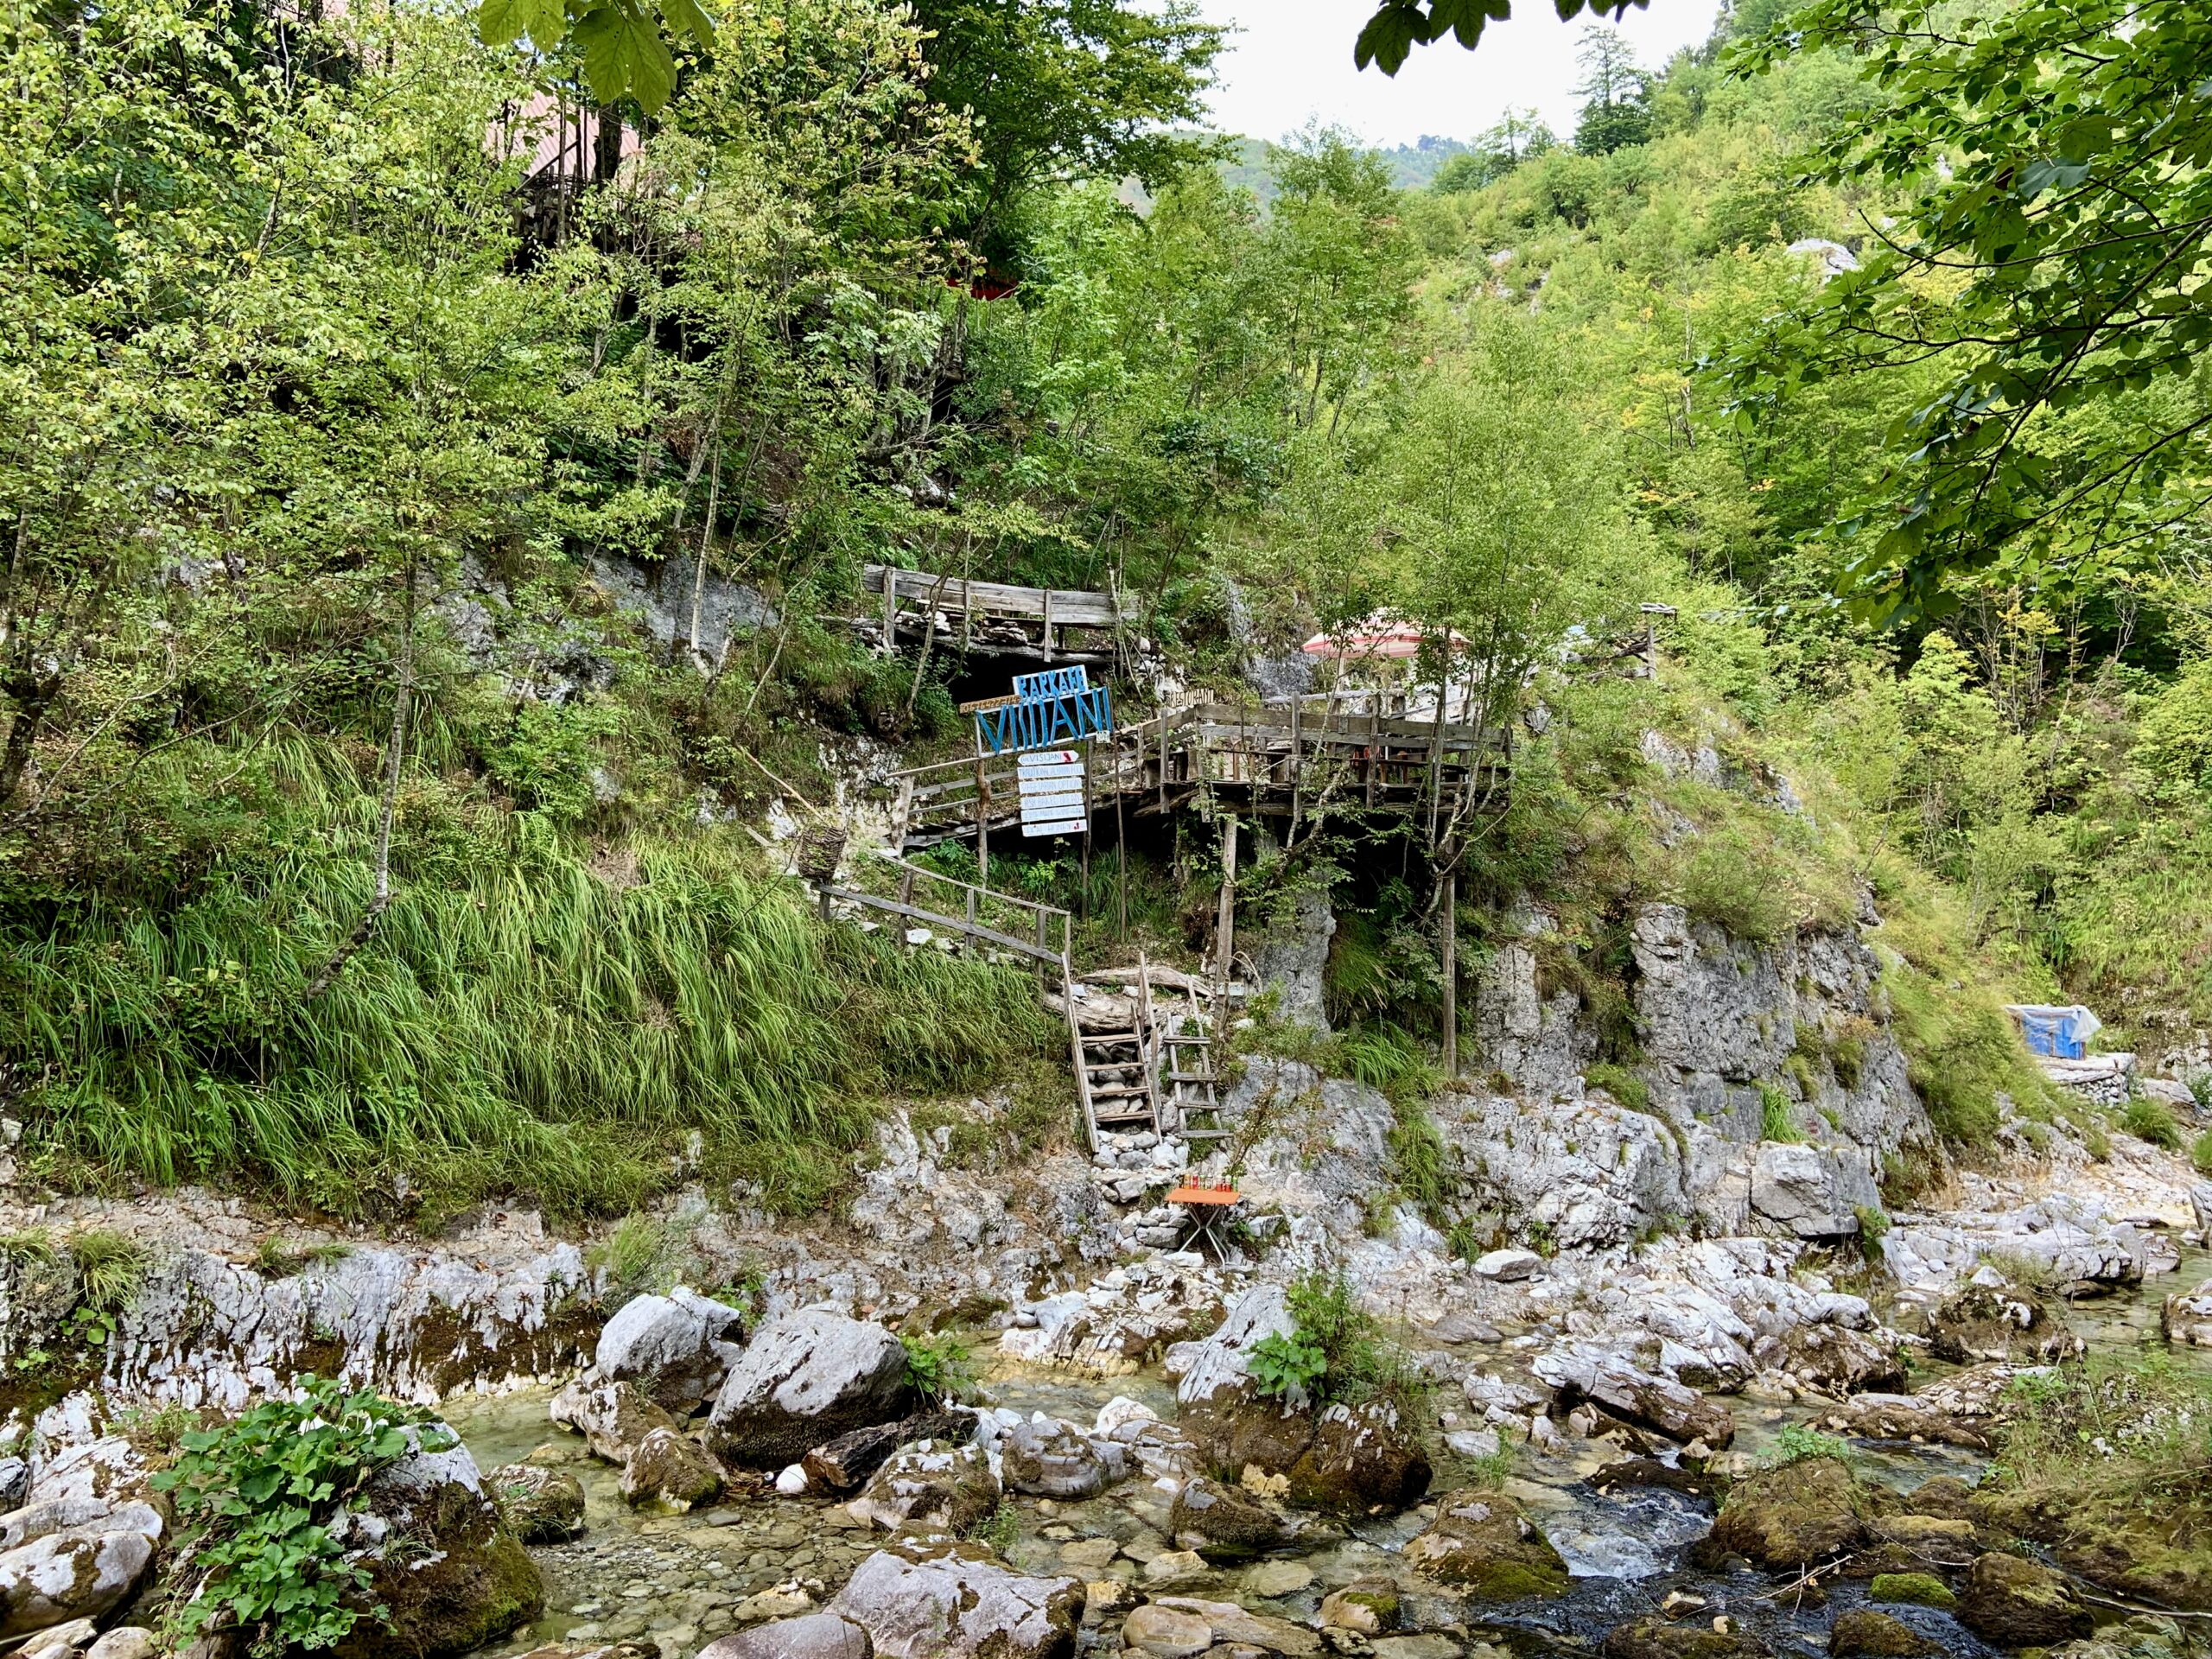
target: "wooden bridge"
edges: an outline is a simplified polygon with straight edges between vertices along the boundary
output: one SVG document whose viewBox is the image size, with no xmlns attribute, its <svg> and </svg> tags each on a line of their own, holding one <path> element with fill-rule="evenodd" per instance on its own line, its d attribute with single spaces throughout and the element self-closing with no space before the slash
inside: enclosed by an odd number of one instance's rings
<svg viewBox="0 0 2212 1659">
<path fill-rule="evenodd" d="M 1298 817 L 1325 810 L 1412 813 L 1434 802 L 1446 810 L 1476 798 L 1502 804 L 1507 785 L 1508 755 L 1503 734 L 1455 722 L 1312 709 L 1309 703 L 1253 709 L 1210 702 L 1190 705 L 1117 730 L 1092 749 L 1089 787 L 1093 811 L 1116 805 L 1140 813 L 1164 813 L 1206 793 L 1242 804 L 1255 816 Z M 1016 830 L 1020 820 L 1014 756 L 958 758 L 899 772 L 887 780 L 894 846 L 908 849 Z"/>
<path fill-rule="evenodd" d="M 1116 595 L 1089 591 L 1033 588 L 869 564 L 863 570 L 862 590 L 882 596 L 875 613 L 852 619 L 853 626 L 887 655 L 903 643 L 929 643 L 943 648 L 1057 663 L 1100 664 L 1112 663 L 1123 615 Z"/>
</svg>

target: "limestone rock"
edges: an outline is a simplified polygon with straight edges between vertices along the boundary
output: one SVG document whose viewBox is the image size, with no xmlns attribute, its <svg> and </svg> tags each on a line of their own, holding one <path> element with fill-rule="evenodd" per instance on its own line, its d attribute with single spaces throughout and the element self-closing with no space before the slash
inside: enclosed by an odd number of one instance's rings
<svg viewBox="0 0 2212 1659">
<path fill-rule="evenodd" d="M 711 1413 L 715 1450 L 733 1462 L 772 1469 L 798 1460 L 809 1450 L 855 1428 L 896 1421 L 907 1414 L 914 1402 L 905 1350 L 895 1335 L 880 1325 L 850 1319 L 823 1309 L 808 1309 L 769 1321 L 760 1327 L 724 1382 Z"/>
<path fill-rule="evenodd" d="M 1236 1561 L 1283 1547 L 1297 1537 L 1299 1529 L 1280 1509 L 1243 1489 L 1198 1476 L 1184 1484 L 1171 1511 L 1169 1530 L 1179 1548 L 1194 1550 L 1210 1561 Z"/>
<path fill-rule="evenodd" d="M 1128 1477 L 1129 1459 L 1125 1446 L 1113 1440 L 1088 1436 L 1066 1421 L 1049 1418 L 1043 1422 L 1023 1419 L 1007 1429 L 999 1439 L 1004 1485 L 1015 1491 L 1054 1498 L 1082 1498 L 1094 1496 Z"/>
<path fill-rule="evenodd" d="M 2168 1343 L 2196 1347 L 2212 1347 L 2212 1287 L 2201 1286 L 2194 1289 L 2170 1294 L 2162 1303 L 2161 1330 Z"/>
<path fill-rule="evenodd" d="M 544 1596 L 538 1570 L 503 1519 L 467 1450 L 457 1443 L 440 1452 L 415 1452 L 380 1471 L 363 1489 L 364 1507 L 342 1516 L 332 1529 L 349 1548 L 362 1548 L 371 1577 L 363 1599 L 388 1608 L 389 1621 L 364 1617 L 334 1651 L 336 1659 L 385 1659 L 385 1655 L 433 1659 L 461 1653 L 506 1634 L 539 1612 Z"/>
<path fill-rule="evenodd" d="M 668 1295 L 639 1295 L 620 1306 L 602 1329 L 595 1351 L 594 1370 L 601 1382 L 630 1382 L 655 1403 L 674 1414 L 688 1414 L 716 1392 L 738 1350 L 726 1338 L 741 1325 L 741 1311 L 680 1287 Z"/>
<path fill-rule="evenodd" d="M 1131 1610 L 1124 1624 L 1122 1638 L 1128 1650 L 1166 1659 L 1196 1659 L 1213 1646 L 1213 1631 L 1204 1618 L 1156 1604 L 1146 1604 Z"/>
<path fill-rule="evenodd" d="M 1322 1626 L 1371 1637 L 1396 1629 L 1401 1613 L 1401 1599 L 1396 1586 L 1387 1578 L 1372 1575 L 1361 1577 L 1323 1599 L 1317 1613 Z"/>
<path fill-rule="evenodd" d="M 976 1415 L 969 1410 L 949 1408 L 925 1413 L 895 1422 L 855 1429 L 808 1451 L 800 1461 L 810 1488 L 830 1492 L 849 1491 L 859 1489 L 890 1454 L 900 1446 L 924 1440 L 953 1442 L 973 1437 L 976 1425 Z"/>
<path fill-rule="evenodd" d="M 2033 1364 L 2050 1363 L 2078 1355 L 2084 1345 L 2037 1295 L 2010 1285 L 1970 1284 L 1939 1305 L 1929 1315 L 1928 1334 L 1931 1353 L 1939 1359 L 1961 1365 L 1986 1362 L 2011 1362 Z"/>
<path fill-rule="evenodd" d="M 1802 1142 L 1764 1141 L 1757 1147 L 1751 1161 L 1750 1199 L 1753 1214 L 1800 1237 L 1827 1238 L 1858 1233 L 1857 1209 L 1878 1205 L 1879 1192 L 1860 1148 L 1829 1148 Z"/>
<path fill-rule="evenodd" d="M 897 1452 L 878 1470 L 861 1497 L 849 1505 L 852 1513 L 893 1531 L 963 1536 L 992 1513 L 1000 1501 L 1002 1490 L 984 1449 L 976 1445 L 922 1441 Z"/>
<path fill-rule="evenodd" d="M 493 1471 L 487 1480 L 517 1536 L 524 1543 L 542 1545 L 568 1541 L 584 1531 L 586 1496 L 581 1481 L 572 1473 L 525 1463 L 508 1465 Z"/>
<path fill-rule="evenodd" d="M 153 1560 L 156 1538 L 135 1524 L 93 1524 L 47 1534 L 0 1555 L 0 1638 L 14 1638 L 77 1619 L 97 1619 L 122 1604 L 137 1589 Z M 153 1514 L 145 1505 L 129 1505 L 129 1509 Z"/>
<path fill-rule="evenodd" d="M 665 1426 L 651 1430 L 633 1449 L 624 1466 L 620 1484 L 625 1499 L 633 1506 L 652 1503 L 681 1511 L 711 1503 L 723 1490 L 722 1472 L 713 1459 L 694 1440 Z"/>
<path fill-rule="evenodd" d="M 1734 1553 L 1770 1572 L 1794 1572 L 1857 1547 L 1867 1535 L 1856 1483 L 1849 1467 L 1838 1459 L 1816 1457 L 1759 1473 L 1732 1485 L 1708 1538 L 1700 1542 L 1697 1553 L 1702 1557 Z"/>
<path fill-rule="evenodd" d="M 880 1551 L 864 1560 L 826 1610 L 868 1630 L 878 1659 L 1071 1659 L 1084 1604 L 1084 1586 L 1073 1578 L 1035 1578 L 957 1552 L 916 1562 Z"/>
<path fill-rule="evenodd" d="M 86 1659 L 149 1659 L 156 1649 L 156 1637 L 152 1630 L 138 1626 L 117 1626 L 99 1636 L 86 1650 Z"/>
<path fill-rule="evenodd" d="M 1960 1600 L 1959 1618 L 1969 1630 L 1993 1643 L 2006 1647 L 2050 1646 L 2091 1634 L 2094 1618 L 2065 1578 L 2042 1565 L 2016 1555 L 1993 1552 L 1975 1560 Z"/>
<path fill-rule="evenodd" d="M 873 1659 L 875 1650 L 867 1628 L 833 1613 L 817 1612 L 760 1624 L 711 1643 L 700 1652 L 696 1659 Z"/>
<path fill-rule="evenodd" d="M 1491 1251 L 1477 1258 L 1473 1264 L 1474 1271 L 1484 1277 L 1506 1282 L 1514 1282 L 1528 1279 L 1541 1269 L 1542 1258 L 1535 1252 L 1519 1249 L 1503 1249 Z"/>
<path fill-rule="evenodd" d="M 1569 1406 L 1590 1399 L 1624 1420 L 1685 1442 L 1700 1439 L 1715 1449 L 1726 1446 L 1734 1438 L 1734 1419 L 1726 1407 L 1674 1380 L 1646 1373 L 1613 1354 L 1587 1346 L 1558 1349 L 1536 1359 L 1530 1368 L 1539 1378 L 1558 1390 L 1561 1402 Z"/>
<path fill-rule="evenodd" d="M 116 1503 L 141 1497 L 145 1494 L 148 1472 L 143 1458 L 126 1438 L 108 1435 L 68 1446 L 35 1463 L 22 1501 L 26 1505 L 73 1498 Z"/>
<path fill-rule="evenodd" d="M 1560 1593 L 1568 1585 L 1567 1564 L 1516 1500 L 1500 1492 L 1465 1490 L 1440 1499 L 1435 1521 L 1405 1546 L 1404 1559 L 1421 1572 L 1459 1587 L 1474 1599 L 1499 1601 Z"/>
<path fill-rule="evenodd" d="M 549 1407 L 550 1418 L 557 1425 L 583 1434 L 593 1454 L 609 1463 L 626 1464 L 639 1443 L 654 1429 L 674 1429 L 677 1426 L 672 1414 L 646 1397 L 633 1383 L 626 1381 L 593 1386 L 574 1382 L 557 1394 Z"/>
<path fill-rule="evenodd" d="M 1807 1387 L 1833 1395 L 1848 1395 L 1871 1390 L 1903 1389 L 1907 1380 L 1897 1345 L 1878 1336 L 1831 1324 L 1796 1325 L 1781 1337 L 1764 1339 L 1754 1347 L 1754 1357 L 1768 1370 L 1784 1373 Z"/>
<path fill-rule="evenodd" d="M 1284 1619 L 1253 1613 L 1237 1605 L 1192 1597 L 1163 1596 L 1154 1605 L 1205 1620 L 1215 1643 L 1247 1646 L 1297 1659 L 1319 1654 L 1322 1643 L 1312 1631 Z"/>
</svg>

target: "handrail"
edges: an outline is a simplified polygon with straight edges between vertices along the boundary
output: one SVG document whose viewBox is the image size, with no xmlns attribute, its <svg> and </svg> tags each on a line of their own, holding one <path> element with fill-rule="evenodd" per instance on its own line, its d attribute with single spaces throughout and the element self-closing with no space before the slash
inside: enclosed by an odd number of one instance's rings
<svg viewBox="0 0 2212 1659">
<path fill-rule="evenodd" d="M 948 929 L 1044 963 L 1065 966 L 1065 954 L 962 918 L 946 916 L 916 906 L 852 889 L 825 886 L 819 890 L 830 899 L 848 900 L 868 907 Z"/>
</svg>

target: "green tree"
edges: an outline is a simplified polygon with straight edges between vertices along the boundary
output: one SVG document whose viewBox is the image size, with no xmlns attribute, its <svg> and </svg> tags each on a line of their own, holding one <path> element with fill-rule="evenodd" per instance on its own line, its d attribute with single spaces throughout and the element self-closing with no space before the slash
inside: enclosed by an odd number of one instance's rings
<svg viewBox="0 0 2212 1659">
<path fill-rule="evenodd" d="M 1630 145 L 1643 143 L 1649 137 L 1649 77 L 1636 66 L 1633 47 L 1618 29 L 1594 24 L 1586 28 L 1577 51 L 1577 63 L 1583 77 L 1573 90 L 1584 99 L 1575 135 L 1575 149 L 1586 155 L 1605 155 Z"/>
<path fill-rule="evenodd" d="M 1927 365 L 1941 381 L 1930 392 L 1894 397 L 1888 477 L 1841 525 L 1851 592 L 1871 610 L 1910 616 L 1955 608 L 1960 577 L 1982 570 L 2007 581 L 2118 548 L 2156 547 L 2201 512 L 2212 421 L 2198 366 L 2212 334 L 2212 315 L 2196 291 L 2204 226 L 2212 219 L 2212 109 L 2196 92 L 2212 73 L 2212 16 L 2185 0 L 2095 0 L 2088 5 L 2032 3 L 1961 18 L 1949 7 L 1918 3 L 1874 17 L 1848 0 L 1820 0 L 1748 54 L 1753 66 L 1827 46 L 1858 54 L 1882 100 L 1845 121 L 1823 144 L 1827 177 L 1875 184 L 1900 204 L 1865 264 L 1765 329 L 1726 365 L 1744 419 L 1758 421 L 1796 388 L 1848 376 L 1883 382 Z"/>
</svg>

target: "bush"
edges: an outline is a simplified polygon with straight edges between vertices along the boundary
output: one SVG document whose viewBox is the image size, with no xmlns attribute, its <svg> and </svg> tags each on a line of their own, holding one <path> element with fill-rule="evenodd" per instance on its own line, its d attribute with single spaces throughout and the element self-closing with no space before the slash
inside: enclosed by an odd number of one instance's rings
<svg viewBox="0 0 2212 1659">
<path fill-rule="evenodd" d="M 454 1438 L 426 1413 L 309 1374 L 297 1379 L 297 1398 L 265 1402 L 219 1428 L 182 1433 L 176 1464 L 152 1478 L 156 1490 L 169 1493 L 186 1527 L 178 1554 L 175 1580 L 198 1586 L 175 1616 L 179 1636 L 188 1640 L 213 1623 L 232 1623 L 246 1634 L 256 1656 L 332 1647 L 349 1635 L 362 1613 L 353 1602 L 371 1582 L 370 1572 L 332 1536 L 331 1522 L 362 1505 L 364 1487 L 377 1472 L 413 1452 L 448 1450 Z"/>
<path fill-rule="evenodd" d="M 967 1348 L 949 1336 L 909 1335 L 902 1332 L 899 1338 L 906 1354 L 907 1382 L 932 1406 L 963 1399 L 972 1389 L 975 1382 Z"/>
<path fill-rule="evenodd" d="M 1333 1403 L 1359 1404 L 1376 1398 L 1389 1398 L 1406 1409 L 1424 1388 L 1418 1373 L 1380 1336 L 1375 1319 L 1360 1307 L 1344 1274 L 1316 1271 L 1300 1276 L 1286 1293 L 1294 1329 L 1288 1335 L 1271 1334 L 1255 1345 L 1247 1365 L 1262 1397 L 1289 1399 L 1302 1391 L 1317 1408 Z"/>
<path fill-rule="evenodd" d="M 2171 1110 L 2162 1103 L 2144 1097 L 2130 1098 L 2119 1116 L 2120 1126 L 2126 1132 L 2148 1143 L 2171 1150 L 2178 1148 L 2181 1140 L 2179 1126 Z"/>
<path fill-rule="evenodd" d="M 1798 1424 L 1785 1424 L 1777 1433 L 1772 1445 L 1758 1459 L 1760 1468 L 1767 1470 L 1781 1469 L 1799 1462 L 1820 1459 L 1849 1459 L 1853 1450 L 1847 1440 Z"/>
<path fill-rule="evenodd" d="M 2200 1174 L 2212 1175 L 2212 1128 L 2208 1128 L 2198 1135 L 2191 1145 L 2190 1156 L 2193 1166 Z"/>
</svg>

